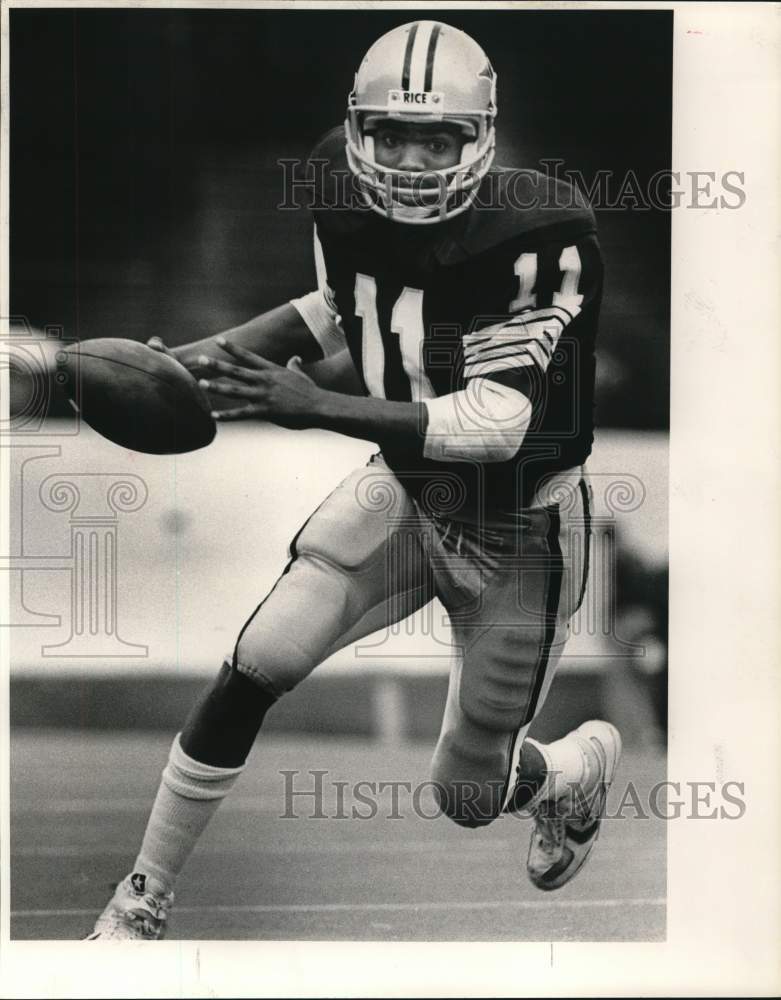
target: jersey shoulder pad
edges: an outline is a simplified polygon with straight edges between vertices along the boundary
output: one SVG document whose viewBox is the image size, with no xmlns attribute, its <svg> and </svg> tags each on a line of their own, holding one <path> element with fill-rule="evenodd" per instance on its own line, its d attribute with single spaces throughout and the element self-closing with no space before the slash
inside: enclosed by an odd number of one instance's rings
<svg viewBox="0 0 781 1000">
<path fill-rule="evenodd" d="M 596 223 L 593 211 L 579 190 L 565 181 L 533 170 L 520 170 L 498 167 L 489 171 L 482 184 L 475 203 L 468 214 L 468 223 L 454 250 L 461 256 L 475 255 L 509 241 L 524 239 L 541 244 L 560 240 L 578 240 L 596 232 Z"/>
<path fill-rule="evenodd" d="M 347 165 L 345 149 L 346 139 L 344 125 L 332 128 L 318 140 L 308 158 L 309 162 L 317 160 L 327 161 L 329 165 L 328 169 L 347 169 Z"/>
<path fill-rule="evenodd" d="M 354 210 L 361 204 L 360 192 L 354 177 L 348 167 L 345 149 L 346 139 L 344 125 L 331 129 L 316 144 L 308 158 L 309 175 L 313 180 L 313 192 L 311 206 L 319 231 L 335 234 L 353 233 L 365 224 L 367 212 Z"/>
</svg>

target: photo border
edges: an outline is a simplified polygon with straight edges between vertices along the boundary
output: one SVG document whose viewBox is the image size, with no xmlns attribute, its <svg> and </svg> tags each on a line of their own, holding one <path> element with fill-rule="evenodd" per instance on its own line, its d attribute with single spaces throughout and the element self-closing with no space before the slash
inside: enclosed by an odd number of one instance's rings
<svg viewBox="0 0 781 1000">
<path fill-rule="evenodd" d="M 703 823 L 685 818 L 668 825 L 668 923 L 665 943 L 388 944 L 295 942 L 163 942 L 140 953 L 138 947 L 9 941 L 9 772 L 8 635 L 0 634 L 0 971 L 2 996 L 136 996 L 152 987 L 156 996 L 424 996 L 773 994 L 781 988 L 778 943 L 781 939 L 779 876 L 779 655 L 778 510 L 781 347 L 779 343 L 779 252 L 773 229 L 778 220 L 779 128 L 778 96 L 781 25 L 778 4 L 637 3 L 631 9 L 674 9 L 674 115 L 673 170 L 745 170 L 747 199 L 740 211 L 677 209 L 672 218 L 672 389 L 670 453 L 670 647 L 668 776 L 672 781 L 715 780 L 719 771 L 746 784 L 746 815 L 738 822 Z M 2 111 L 0 316 L 9 316 L 8 231 L 8 11 L 21 7 L 286 8 L 288 3 L 37 3 L 16 1 L 2 3 Z M 615 3 L 489 3 L 479 7 L 551 10 L 621 9 Z M 2 490 L 0 541 L 8 552 L 8 495 Z M 0 482 L 8 482 L 9 450 L 0 446 Z M 479 6 L 473 2 L 436 6 L 439 14 Z M 0 574 L 0 602 L 8 608 L 8 574 Z M 298 10 L 357 5 L 300 2 Z M 0 372 L 0 399 L 8 399 L 8 372 Z M 405 9 L 406 3 L 375 3 L 373 7 Z"/>
</svg>

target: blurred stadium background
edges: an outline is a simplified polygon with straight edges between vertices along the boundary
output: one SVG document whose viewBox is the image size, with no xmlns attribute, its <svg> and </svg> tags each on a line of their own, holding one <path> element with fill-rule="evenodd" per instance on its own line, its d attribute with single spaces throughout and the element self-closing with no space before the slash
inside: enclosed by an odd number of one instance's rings
<svg viewBox="0 0 781 1000">
<path fill-rule="evenodd" d="M 314 285 L 308 212 L 276 210 L 284 195 L 278 158 L 304 159 L 321 133 L 343 119 L 345 102 L 360 55 L 381 32 L 424 11 L 41 10 L 11 10 L 11 306 L 17 347 L 54 356 L 61 339 L 162 336 L 171 346 L 225 329 Z M 81 733 L 87 747 L 105 731 L 127 730 L 142 758 L 142 732 L 172 731 L 284 564 L 287 542 L 324 494 L 372 451 L 371 445 L 316 432 L 298 434 L 271 427 L 222 426 L 214 446 L 194 455 L 158 458 L 123 451 L 76 424 L 52 387 L 42 389 L 47 420 L 16 424 L 13 450 L 11 572 L 12 723 L 16 733 L 22 828 L 25 796 L 46 794 L 46 753 L 80 755 L 72 739 Z M 578 621 L 537 733 L 556 735 L 588 714 L 606 713 L 620 725 L 630 746 L 662 749 L 666 724 L 667 546 L 667 447 L 669 396 L 669 214 L 625 208 L 597 211 L 607 271 L 598 365 L 597 440 L 591 465 L 598 501 L 598 558 L 592 562 L 592 595 Z M 609 170 L 613 195 L 631 170 L 641 191 L 671 160 L 672 15 L 664 12 L 447 12 L 435 15 L 471 33 L 490 55 L 499 77 L 499 163 L 530 167 L 556 158 L 588 179 Z M 398 749 L 435 738 L 445 698 L 448 629 L 440 608 L 336 656 L 269 714 L 268 729 L 304 740 L 335 734 Z M 142 484 L 138 510 L 68 510 L 67 497 L 52 495 L 50 478 L 88 474 L 101 484 L 134 475 Z M 79 560 L 76 540 L 98 529 L 114 541 Z M 19 891 L 35 903 L 40 866 Z M 52 934 L 45 920 L 22 935 Z M 89 619 L 99 604 L 105 617 Z"/>
</svg>

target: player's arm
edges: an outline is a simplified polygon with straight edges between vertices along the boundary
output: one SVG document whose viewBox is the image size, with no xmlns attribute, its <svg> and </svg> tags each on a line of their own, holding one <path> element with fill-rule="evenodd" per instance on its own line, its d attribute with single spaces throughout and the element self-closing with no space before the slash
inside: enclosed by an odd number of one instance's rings
<svg viewBox="0 0 781 1000">
<path fill-rule="evenodd" d="M 486 314 L 493 305 L 495 320 L 463 336 L 465 387 L 459 391 L 417 403 L 353 397 L 318 386 L 299 373 L 284 368 L 233 343 L 222 342 L 232 361 L 203 358 L 204 368 L 218 376 L 203 383 L 210 391 L 236 399 L 237 405 L 214 414 L 220 420 L 259 418 L 296 428 L 318 427 L 396 447 L 439 462 L 470 460 L 486 463 L 510 460 L 521 447 L 534 415 L 534 400 L 545 396 L 539 391 L 559 338 L 598 293 L 601 285 L 601 265 L 597 243 L 592 240 L 570 246 L 551 245 L 540 249 L 538 272 L 543 280 L 527 281 L 528 288 L 517 288 L 516 303 L 486 303 Z M 512 261 L 508 263 L 511 275 L 516 273 Z"/>
<path fill-rule="evenodd" d="M 293 303 L 286 303 L 253 318 L 245 323 L 218 334 L 167 350 L 190 371 L 197 371 L 200 367 L 198 358 L 204 357 L 229 360 L 230 356 L 217 343 L 221 339 L 260 354 L 276 362 L 285 363 L 292 355 L 297 355 L 306 363 L 318 361 L 323 358 L 323 350 L 301 313 Z M 149 345 L 159 350 L 163 345 L 159 338 L 151 338 Z"/>
<path fill-rule="evenodd" d="M 520 286 L 507 314 L 463 337 L 466 388 L 436 399 L 412 403 L 350 397 L 320 388 L 299 374 L 284 369 L 233 344 L 224 344 L 234 363 L 204 360 L 208 369 L 224 377 L 204 383 L 210 390 L 236 399 L 242 404 L 216 413 L 217 418 L 228 420 L 255 417 L 298 428 L 318 427 L 403 448 L 433 460 L 494 462 L 507 461 L 517 453 L 534 418 L 534 400 L 545 394 L 539 392 L 562 332 L 576 330 L 578 317 L 585 308 L 596 304 L 601 288 L 602 267 L 597 240 L 589 238 L 571 244 L 542 247 L 538 256 L 540 280 L 524 282 L 529 275 L 519 274 Z"/>
<path fill-rule="evenodd" d="M 536 253 L 526 246 L 522 255 L 508 247 L 506 262 L 512 297 L 506 302 L 485 302 L 485 315 L 493 314 L 493 318 L 480 323 L 462 338 L 465 387 L 459 391 L 425 402 L 428 419 L 423 451 L 424 456 L 435 461 L 471 460 L 486 463 L 508 461 L 517 454 L 546 401 L 547 370 L 562 336 L 578 338 L 583 321 L 593 322 L 601 289 L 602 267 L 598 244 L 593 233 L 572 240 L 541 243 Z"/>
<path fill-rule="evenodd" d="M 514 388 L 484 379 L 477 379 L 460 392 L 422 402 L 401 402 L 353 396 L 317 385 L 296 366 L 282 367 L 232 344 L 224 343 L 224 349 L 234 360 L 229 362 L 203 357 L 201 361 L 203 370 L 215 373 L 215 379 L 201 379 L 201 386 L 213 393 L 236 400 L 236 405 L 213 412 L 217 420 L 264 419 L 293 429 L 314 428 L 326 429 L 360 439 L 376 441 L 383 447 L 394 447 L 415 455 L 442 461 L 466 459 L 482 462 L 506 461 L 513 456 L 520 446 L 531 412 L 530 401 Z"/>
<path fill-rule="evenodd" d="M 202 367 L 220 377 L 201 380 L 201 386 L 218 395 L 235 399 L 236 405 L 214 412 L 218 420 L 265 419 L 294 429 L 313 428 L 326 429 L 359 439 L 376 441 L 383 447 L 393 447 L 415 455 L 445 461 L 468 458 L 482 462 L 506 461 L 518 450 L 532 408 L 525 397 L 511 388 L 479 379 L 464 391 L 424 402 L 402 402 L 352 396 L 317 385 L 296 367 L 282 367 L 232 344 L 224 343 L 224 350 L 234 358 L 232 363 L 206 358 L 201 359 Z"/>
<path fill-rule="evenodd" d="M 296 365 L 294 357 L 288 365 L 298 369 L 308 376 L 321 388 L 350 395 L 365 395 L 365 391 L 348 349 L 344 349 L 337 354 L 306 365 Z"/>
<path fill-rule="evenodd" d="M 202 368 L 215 374 L 215 379 L 201 379 L 201 385 L 212 393 L 236 400 L 236 406 L 214 412 L 214 418 L 225 421 L 254 418 L 267 420 L 294 429 L 315 428 L 331 430 L 353 437 L 422 451 L 428 417 L 424 403 L 397 402 L 355 396 L 319 386 L 296 365 L 281 366 L 232 342 L 218 340 L 218 345 L 232 358 L 231 362 L 205 357 L 198 360 Z"/>
<path fill-rule="evenodd" d="M 285 364 L 290 357 L 297 356 L 306 364 L 327 360 L 345 350 L 347 346 L 331 288 L 328 283 L 321 244 L 315 227 L 313 241 L 313 248 L 318 287 L 311 292 L 262 314 L 241 325 L 210 337 L 168 351 L 191 371 L 201 370 L 200 358 L 230 361 L 230 356 L 221 345 L 225 343 L 237 346 L 279 364 Z M 329 378 L 337 367 L 328 365 L 320 369 L 324 378 Z M 158 338 L 151 338 L 150 346 L 166 350 Z"/>
</svg>

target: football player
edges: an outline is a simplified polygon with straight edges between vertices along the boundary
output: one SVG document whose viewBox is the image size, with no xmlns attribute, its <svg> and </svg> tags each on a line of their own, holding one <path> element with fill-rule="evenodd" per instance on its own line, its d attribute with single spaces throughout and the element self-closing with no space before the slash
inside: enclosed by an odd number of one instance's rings
<svg viewBox="0 0 781 1000">
<path fill-rule="evenodd" d="M 312 153 L 314 248 L 318 288 L 233 330 L 172 352 L 213 393 L 232 399 L 219 420 L 263 419 L 291 428 L 323 428 L 379 443 L 380 451 L 322 502 L 290 544 L 290 561 L 274 587 L 247 620 L 221 670 L 173 742 L 138 857 L 95 925 L 91 939 L 162 938 L 172 903 L 174 882 L 210 817 L 241 774 L 266 712 L 333 652 L 404 617 L 438 596 L 450 615 L 454 646 L 447 702 L 431 768 L 440 810 L 462 826 L 478 828 L 511 811 L 534 819 L 526 866 L 530 881 L 542 890 L 558 889 L 579 871 L 596 841 L 604 799 L 620 757 L 620 736 L 610 724 L 592 720 L 547 746 L 525 735 L 547 694 L 573 615 L 583 598 L 588 571 L 591 495 L 584 466 L 591 449 L 595 338 L 602 286 L 602 267 L 593 214 L 575 189 L 539 173 L 494 167 L 497 76 L 477 42 L 447 24 L 423 20 L 395 28 L 373 44 L 357 72 L 344 126 L 329 132 Z"/>
</svg>

